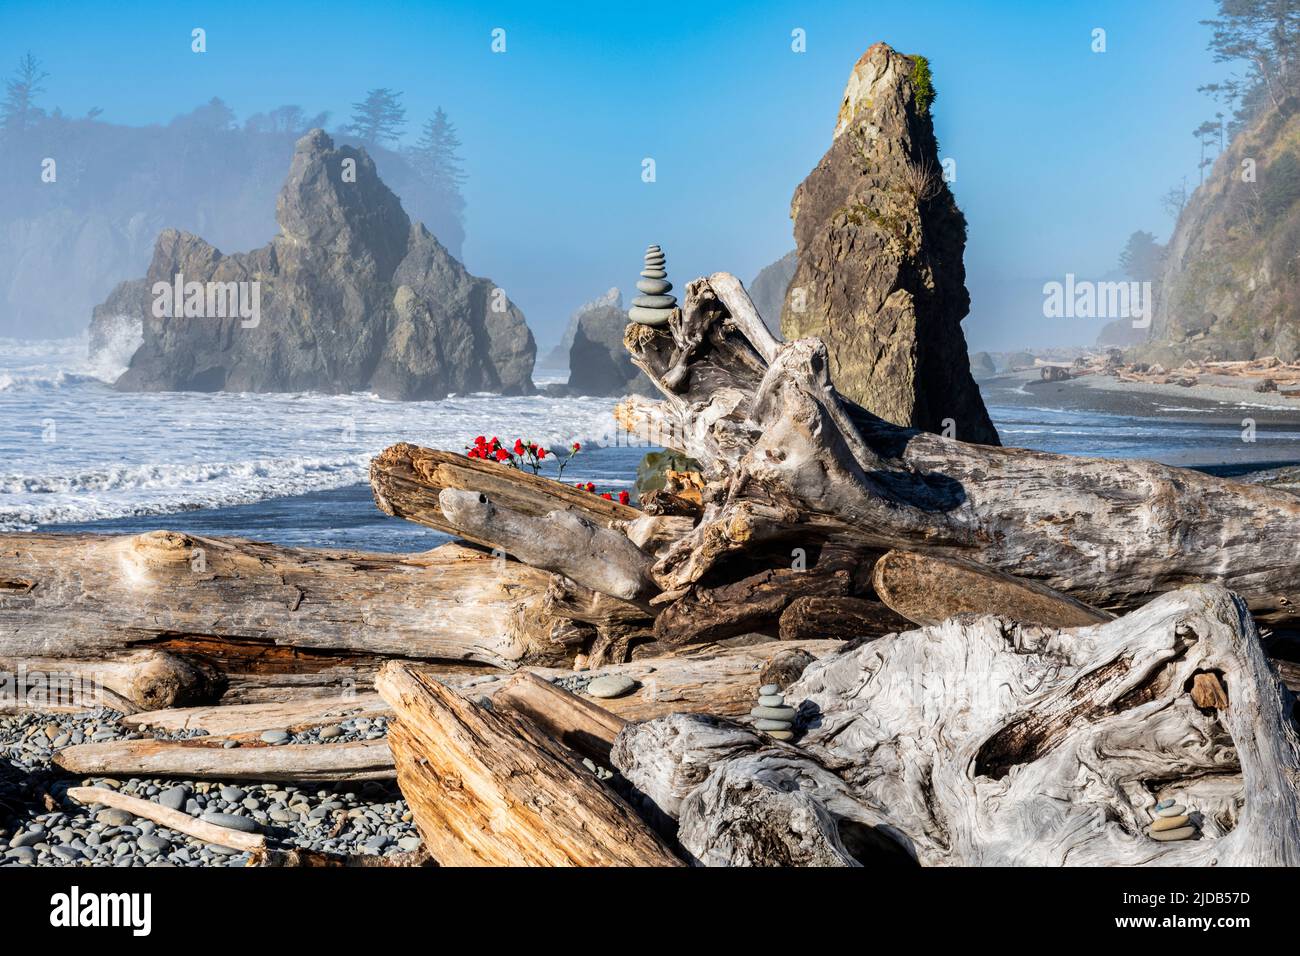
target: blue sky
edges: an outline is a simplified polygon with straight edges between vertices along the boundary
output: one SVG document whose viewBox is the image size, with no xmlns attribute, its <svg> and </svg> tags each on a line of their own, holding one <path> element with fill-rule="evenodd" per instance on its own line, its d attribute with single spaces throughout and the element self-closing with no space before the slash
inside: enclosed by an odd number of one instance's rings
<svg viewBox="0 0 1300 956">
<path fill-rule="evenodd" d="M 404 90 L 412 137 L 420 120 L 442 105 L 459 128 L 468 175 L 466 264 L 476 274 L 490 276 L 520 304 L 543 343 L 556 339 L 570 310 L 614 284 L 632 290 L 645 244 L 663 244 L 677 288 L 695 276 L 726 269 L 746 280 L 791 248 L 790 195 L 828 147 L 844 82 L 855 60 L 876 40 L 930 58 L 938 93 L 934 114 L 943 157 L 957 160 L 955 194 L 970 223 L 966 260 L 974 307 L 964 326 L 972 347 L 996 349 L 1090 339 L 1081 329 L 1049 325 L 1035 308 L 1009 307 L 1004 288 L 1031 289 L 1068 272 L 1094 277 L 1112 268 L 1128 233 L 1143 227 L 1166 239 L 1172 225 L 1158 199 L 1184 176 L 1195 186 L 1197 151 L 1191 130 L 1216 110 L 1195 88 L 1224 74 L 1205 49 L 1211 0 L 872 2 L 778 3 L 309 3 L 97 3 L 0 1 L 0 68 L 5 72 L 30 48 L 50 72 L 45 101 L 75 115 L 99 105 L 105 120 L 133 124 L 161 122 L 219 95 L 241 118 L 291 101 L 340 123 L 368 87 Z M 207 30 L 208 53 L 190 52 L 190 30 Z M 1095 27 L 1107 31 L 1107 53 L 1090 51 Z M 491 30 L 506 30 L 506 53 L 491 52 Z M 641 182 L 644 157 L 656 159 L 657 182 Z M 794 28 L 806 30 L 807 52 L 790 50 Z"/>
</svg>

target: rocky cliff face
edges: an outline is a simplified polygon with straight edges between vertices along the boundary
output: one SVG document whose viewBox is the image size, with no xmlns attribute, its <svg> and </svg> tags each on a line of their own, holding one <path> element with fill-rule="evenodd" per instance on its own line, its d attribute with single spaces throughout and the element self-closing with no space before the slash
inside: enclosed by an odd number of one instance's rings
<svg viewBox="0 0 1300 956">
<path fill-rule="evenodd" d="M 602 295 L 581 305 L 571 314 L 560 342 L 548 352 L 544 358 L 545 367 L 551 369 L 567 368 L 570 358 L 570 353 L 581 316 L 588 311 L 602 307 L 612 307 L 622 311 L 625 317 L 622 294 L 618 287 L 611 287 Z"/>
<path fill-rule="evenodd" d="M 144 341 L 116 386 L 125 390 L 350 391 L 367 389 L 397 399 L 440 398 L 451 392 L 492 391 L 513 394 L 530 393 L 535 344 L 521 313 L 490 280 L 471 276 L 420 223 L 411 223 L 396 196 L 384 185 L 365 149 L 335 145 L 323 131 L 315 129 L 299 140 L 275 209 L 281 232 L 268 245 L 248 253 L 227 255 L 195 235 L 167 229 L 158 237 L 144 286 L 151 293 L 143 320 Z M 183 305 L 172 298 L 159 308 L 161 290 L 183 281 Z M 243 306 L 251 296 L 257 316 L 231 309 L 224 295 L 238 295 Z M 129 303 L 129 285 L 114 292 Z M 191 310 L 191 282 L 198 296 Z M 119 312 L 104 305 L 97 313 Z"/>
<path fill-rule="evenodd" d="M 1280 110 L 1269 109 L 1240 131 L 1184 208 L 1168 246 L 1165 269 L 1158 286 L 1156 310 L 1149 344 L 1139 350 L 1145 358 L 1171 366 L 1187 359 L 1243 360 L 1275 355 L 1286 362 L 1300 360 L 1300 101 L 1292 97 Z"/>
<path fill-rule="evenodd" d="M 970 310 L 964 270 L 965 221 L 942 177 L 929 109 L 932 92 L 928 66 L 923 58 L 903 56 L 884 44 L 875 44 L 855 65 L 847 84 L 830 149 L 796 191 L 791 206 L 799 262 L 782 310 L 783 338 L 821 337 L 829 349 L 834 384 L 840 392 L 886 421 L 943 433 L 946 418 L 955 422 L 955 438 L 994 445 L 999 441 L 970 371 L 961 321 Z"/>
<path fill-rule="evenodd" d="M 630 355 L 624 343 L 624 333 L 629 320 L 619 298 L 612 304 L 606 299 L 590 303 L 575 315 L 574 332 L 568 362 L 570 372 L 567 393 L 577 395 L 623 396 L 630 393 L 651 394 L 653 386 L 641 371 L 632 364 Z"/>
</svg>

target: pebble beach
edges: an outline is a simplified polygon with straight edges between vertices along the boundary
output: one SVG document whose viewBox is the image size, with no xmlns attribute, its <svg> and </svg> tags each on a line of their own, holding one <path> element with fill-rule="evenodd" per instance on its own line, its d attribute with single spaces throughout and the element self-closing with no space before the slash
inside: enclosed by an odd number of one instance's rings
<svg viewBox="0 0 1300 956">
<path fill-rule="evenodd" d="M 418 850 L 421 844 L 409 810 L 394 782 L 367 781 L 332 784 L 286 784 L 139 778 L 72 777 L 50 763 L 55 750 L 67 745 L 151 736 L 164 740 L 201 735 L 202 731 L 143 734 L 120 726 L 117 711 L 99 710 L 76 714 L 29 713 L 0 716 L 0 867 L 49 866 L 186 867 L 245 866 L 250 855 L 208 843 L 135 817 L 127 811 L 97 805 L 83 806 L 65 794 L 70 785 L 106 787 L 231 829 L 265 834 L 276 845 L 343 855 L 394 855 Z M 327 746 L 337 742 L 383 738 L 387 731 L 385 717 L 360 718 L 294 735 L 270 730 L 263 738 L 269 743 L 311 743 Z"/>
</svg>

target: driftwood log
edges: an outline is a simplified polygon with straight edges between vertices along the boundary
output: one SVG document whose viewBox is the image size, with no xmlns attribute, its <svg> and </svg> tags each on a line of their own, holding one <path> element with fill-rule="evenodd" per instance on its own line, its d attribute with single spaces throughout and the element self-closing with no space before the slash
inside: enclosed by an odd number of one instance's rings
<svg viewBox="0 0 1300 956">
<path fill-rule="evenodd" d="M 1020 623 L 1064 627 L 1081 626 L 1110 620 L 1114 615 L 1093 608 L 1037 582 L 1021 578 L 960 558 L 891 550 L 876 561 L 872 574 L 873 589 L 883 603 L 909 621 L 923 625 L 935 624 L 959 614 L 997 614 Z"/>
<path fill-rule="evenodd" d="M 705 864 L 859 864 L 908 859 L 928 865 L 1300 865 L 1300 741 L 1292 716 L 1296 698 L 1280 684 L 1261 651 L 1256 628 L 1243 601 L 1217 585 L 1181 588 L 1118 620 L 1073 630 L 1017 625 L 1000 618 L 958 619 L 849 648 L 811 665 L 785 693 L 799 708 L 799 747 L 778 743 L 737 725 L 698 715 L 675 715 L 626 727 L 615 742 L 611 758 L 629 781 L 679 824 L 677 838 L 694 859 Z M 1168 797 L 1187 807 L 1198 834 L 1185 842 L 1156 842 L 1146 833 L 1156 803 Z M 1207 697 L 1203 675 L 1212 675 L 1218 691 Z"/>
<path fill-rule="evenodd" d="M 624 801 L 586 770 L 571 751 L 519 715 L 486 708 L 399 662 L 393 662 L 380 671 L 376 687 L 397 714 L 389 735 L 397 765 L 399 784 L 410 806 L 425 845 L 441 865 L 591 865 L 674 866 L 679 860 Z"/>
<path fill-rule="evenodd" d="M 170 809 L 156 803 L 103 787 L 80 786 L 67 788 L 67 797 L 89 806 L 97 805 L 125 810 L 135 816 L 209 843 L 241 851 L 266 851 L 266 837 L 260 834 L 244 832 L 199 819 L 179 810 Z"/>
<path fill-rule="evenodd" d="M 586 607 L 597 621 L 611 615 L 578 586 L 558 587 L 549 573 L 453 543 L 422 554 L 400 556 L 306 549 L 161 531 L 132 536 L 17 534 L 0 536 L 0 669 L 58 674 L 67 683 L 102 692 L 102 702 L 130 712 L 214 701 L 282 700 L 289 696 L 338 695 L 369 684 L 379 665 L 389 658 L 478 663 L 502 668 L 567 662 L 594 627 L 574 620 Z"/>
<path fill-rule="evenodd" d="M 713 574 L 729 557 L 761 547 L 828 541 L 865 552 L 895 548 L 955 555 L 1050 586 L 1094 607 L 1121 611 L 1188 582 L 1216 581 L 1238 592 L 1263 622 L 1296 622 L 1300 605 L 1300 562 L 1276 557 L 1300 549 L 1300 497 L 1152 462 L 1085 458 L 970 444 L 885 423 L 839 396 L 832 385 L 825 347 L 815 338 L 780 344 L 756 320 L 752 304 L 734 277 L 721 273 L 689 283 L 682 308 L 663 330 L 640 330 L 626 340 L 634 361 L 664 393 L 662 402 L 628 398 L 616 412 L 622 425 L 646 438 L 684 451 L 704 464 L 708 473 L 703 520 L 654 565 L 652 575 L 664 592 L 677 592 Z"/>
<path fill-rule="evenodd" d="M 334 744 L 301 744 L 265 745 L 243 734 L 226 737 L 211 736 L 181 740 L 130 739 L 75 745 L 60 749 L 52 761 L 65 771 L 82 776 L 145 777 L 264 781 L 353 781 L 394 779 L 393 760 L 386 739 L 354 741 Z M 241 745 L 228 748 L 222 745 L 233 738 Z"/>
</svg>

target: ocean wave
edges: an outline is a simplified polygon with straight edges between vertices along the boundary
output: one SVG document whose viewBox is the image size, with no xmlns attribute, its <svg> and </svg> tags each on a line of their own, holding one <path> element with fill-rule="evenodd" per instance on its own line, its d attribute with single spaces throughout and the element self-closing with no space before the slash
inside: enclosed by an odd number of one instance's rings
<svg viewBox="0 0 1300 956">
<path fill-rule="evenodd" d="M 39 525 L 73 523 L 130 516 L 165 514 L 207 508 L 222 508 L 343 487 L 365 481 L 369 455 L 352 455 L 338 458 L 259 459 L 240 462 L 180 464 L 155 464 L 91 469 L 71 475 L 0 475 L 0 530 L 28 530 Z"/>
</svg>

